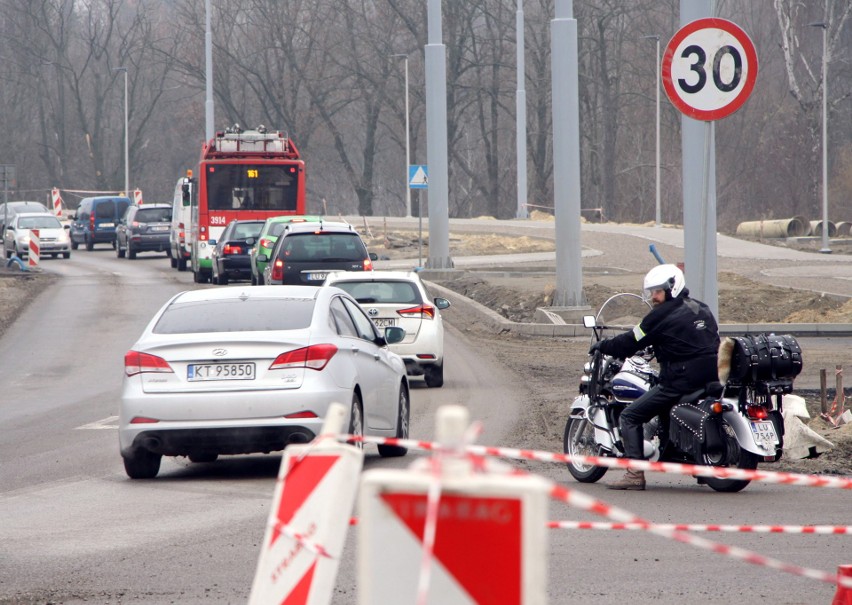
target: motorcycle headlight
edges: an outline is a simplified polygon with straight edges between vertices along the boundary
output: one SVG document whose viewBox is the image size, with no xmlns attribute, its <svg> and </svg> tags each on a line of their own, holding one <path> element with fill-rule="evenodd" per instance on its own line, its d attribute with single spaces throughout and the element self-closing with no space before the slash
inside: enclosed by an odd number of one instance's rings
<svg viewBox="0 0 852 605">
<path fill-rule="evenodd" d="M 591 374 L 592 370 L 592 362 L 588 361 L 586 362 L 585 362 L 583 367 L 583 371 L 586 375 Z"/>
<path fill-rule="evenodd" d="M 587 385 L 591 382 L 591 377 L 588 375 L 582 375 L 580 379 L 580 384 L 583 385 Z"/>
</svg>

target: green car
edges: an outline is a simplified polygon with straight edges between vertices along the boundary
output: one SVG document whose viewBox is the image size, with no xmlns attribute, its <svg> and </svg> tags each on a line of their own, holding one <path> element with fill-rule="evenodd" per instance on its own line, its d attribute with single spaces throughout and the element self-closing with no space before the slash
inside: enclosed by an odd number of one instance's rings
<svg viewBox="0 0 852 605">
<path fill-rule="evenodd" d="M 256 261 L 257 255 L 264 255 L 268 259 L 276 241 L 286 225 L 293 222 L 318 222 L 322 220 L 322 216 L 306 215 L 290 215 L 271 217 L 266 220 L 256 241 L 250 252 L 251 281 L 252 285 L 264 285 L 263 273 L 268 261 Z"/>
</svg>

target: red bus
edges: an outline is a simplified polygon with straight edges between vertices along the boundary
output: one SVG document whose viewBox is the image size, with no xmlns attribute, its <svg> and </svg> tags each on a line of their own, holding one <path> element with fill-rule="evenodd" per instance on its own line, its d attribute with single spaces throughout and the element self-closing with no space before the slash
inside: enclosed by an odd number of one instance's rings
<svg viewBox="0 0 852 605">
<path fill-rule="evenodd" d="M 190 225 L 185 231 L 185 246 L 189 254 L 195 282 L 202 283 L 210 280 L 212 269 L 211 253 L 217 239 L 232 220 L 263 219 L 275 216 L 304 215 L 306 211 L 305 190 L 305 165 L 293 141 L 284 133 L 259 127 L 255 130 L 244 130 L 235 127 L 217 133 L 213 139 L 203 145 L 196 179 L 183 179 L 181 209 L 175 208 L 173 224 Z"/>
</svg>

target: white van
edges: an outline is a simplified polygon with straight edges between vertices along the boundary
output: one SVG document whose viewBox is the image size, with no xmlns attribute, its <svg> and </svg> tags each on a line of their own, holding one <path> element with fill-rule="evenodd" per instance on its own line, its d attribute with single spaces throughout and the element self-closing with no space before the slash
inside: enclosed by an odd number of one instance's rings
<svg viewBox="0 0 852 605">
<path fill-rule="evenodd" d="M 169 257 L 172 268 L 176 268 L 180 271 L 186 271 L 188 262 L 191 256 L 191 242 L 189 238 L 191 230 L 191 218 L 192 200 L 195 195 L 194 187 L 195 183 L 189 170 L 188 176 L 180 178 L 177 183 L 174 191 L 170 237 Z"/>
</svg>

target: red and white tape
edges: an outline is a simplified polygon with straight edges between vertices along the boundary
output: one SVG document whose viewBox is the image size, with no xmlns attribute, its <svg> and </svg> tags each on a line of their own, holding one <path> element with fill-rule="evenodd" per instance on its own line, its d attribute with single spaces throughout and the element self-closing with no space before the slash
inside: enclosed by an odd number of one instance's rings
<svg viewBox="0 0 852 605">
<path fill-rule="evenodd" d="M 776 484 L 844 489 L 852 489 L 852 478 L 848 478 L 819 475 L 811 475 L 783 472 L 765 471 L 664 462 L 654 462 L 621 458 L 573 455 L 521 449 L 488 446 L 468 445 L 465 449 L 466 453 L 478 456 L 499 457 L 520 460 L 567 464 L 572 461 L 584 464 L 612 468 L 628 469 L 694 476 L 714 477 L 726 479 L 741 479 Z M 433 452 L 441 449 L 439 444 L 426 441 L 393 438 L 365 437 L 346 435 L 339 438 L 346 440 L 358 440 L 368 443 L 382 444 L 406 447 L 410 449 Z"/>
<path fill-rule="evenodd" d="M 852 526 L 815 525 L 801 526 L 752 525 L 682 524 L 662 524 L 595 522 L 565 521 L 548 521 L 548 527 L 554 529 L 622 530 L 645 530 L 651 527 L 671 531 L 712 532 L 753 533 L 794 534 L 811 535 L 852 535 Z"/>
<path fill-rule="evenodd" d="M 756 565 L 778 570 L 787 573 L 816 580 L 827 583 L 852 588 L 852 577 L 844 577 L 837 574 L 799 566 L 765 556 L 742 548 L 725 545 L 680 531 L 663 528 L 638 517 L 627 511 L 568 488 L 554 484 L 551 494 L 552 498 L 595 514 L 606 517 L 620 523 L 645 525 L 645 531 L 672 540 L 730 557 Z"/>
</svg>

